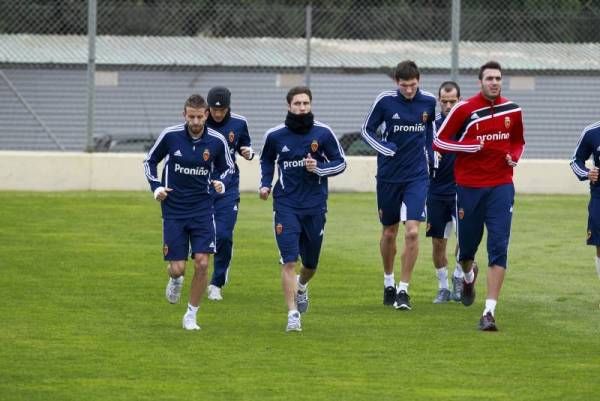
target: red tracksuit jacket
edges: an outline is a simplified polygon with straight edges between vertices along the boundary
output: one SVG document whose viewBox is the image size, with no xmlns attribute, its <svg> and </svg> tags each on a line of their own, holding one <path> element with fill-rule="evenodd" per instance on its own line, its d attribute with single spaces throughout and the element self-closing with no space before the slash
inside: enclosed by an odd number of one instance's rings
<svg viewBox="0 0 600 401">
<path fill-rule="evenodd" d="M 521 108 L 516 104 L 501 96 L 492 101 L 485 98 L 483 94 L 479 93 L 468 100 L 459 102 L 451 111 L 440 128 L 433 143 L 433 149 L 441 153 L 456 153 L 455 171 L 455 178 L 458 185 L 477 188 L 494 186 L 512 183 L 513 168 L 507 164 L 506 155 L 510 154 L 513 161 L 518 162 L 523 152 L 525 143 L 523 135 L 523 128 Z M 480 151 L 480 145 L 483 141 L 483 147 Z"/>
</svg>

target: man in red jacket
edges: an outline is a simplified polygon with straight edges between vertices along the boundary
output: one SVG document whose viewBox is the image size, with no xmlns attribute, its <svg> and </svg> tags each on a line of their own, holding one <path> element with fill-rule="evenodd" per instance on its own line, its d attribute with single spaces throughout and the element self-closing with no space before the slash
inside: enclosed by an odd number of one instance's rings
<svg viewBox="0 0 600 401">
<path fill-rule="evenodd" d="M 478 271 L 473 266 L 476 252 L 483 235 L 484 225 L 488 233 L 487 244 L 488 258 L 487 294 L 484 311 L 479 324 L 480 331 L 496 331 L 495 309 L 507 266 L 507 254 L 514 199 L 513 170 L 525 149 L 521 108 L 516 104 L 501 96 L 502 76 L 500 64 L 491 60 L 480 67 L 479 75 L 480 93 L 471 98 L 456 105 L 443 123 L 433 144 L 433 149 L 441 153 L 456 152 L 455 175 L 457 186 L 457 203 L 459 258 L 464 274 L 463 290 L 461 301 L 467 307 L 475 300 L 475 282 Z"/>
</svg>

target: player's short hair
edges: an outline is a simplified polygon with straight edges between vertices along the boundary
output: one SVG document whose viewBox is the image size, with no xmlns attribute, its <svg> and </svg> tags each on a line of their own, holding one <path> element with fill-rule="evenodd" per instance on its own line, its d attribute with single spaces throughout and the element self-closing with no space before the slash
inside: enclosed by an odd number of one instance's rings
<svg viewBox="0 0 600 401">
<path fill-rule="evenodd" d="M 192 94 L 186 101 L 184 105 L 184 112 L 187 107 L 198 109 L 205 109 L 207 108 L 207 104 L 205 100 L 201 95 L 197 94 Z"/>
<path fill-rule="evenodd" d="M 441 93 L 442 91 L 446 92 L 450 92 L 455 89 L 457 93 L 457 97 L 460 98 L 460 88 L 458 84 L 454 81 L 444 81 L 440 86 L 438 90 L 438 97 L 441 97 Z"/>
<path fill-rule="evenodd" d="M 494 69 L 498 70 L 502 72 L 501 64 L 496 61 L 488 61 L 480 67 L 478 77 L 480 81 L 483 77 L 483 74 L 484 70 L 489 69 Z"/>
<path fill-rule="evenodd" d="M 312 103 L 312 93 L 309 87 L 305 86 L 296 86 L 291 88 L 288 92 L 286 96 L 286 98 L 288 105 L 292 105 L 291 104 L 293 97 L 299 94 L 306 94 L 309 98 L 309 99 Z"/>
<path fill-rule="evenodd" d="M 403 80 L 420 79 L 420 73 L 418 68 L 415 62 L 411 60 L 404 60 L 399 63 L 396 67 L 394 73 L 394 78 L 396 81 Z"/>
</svg>

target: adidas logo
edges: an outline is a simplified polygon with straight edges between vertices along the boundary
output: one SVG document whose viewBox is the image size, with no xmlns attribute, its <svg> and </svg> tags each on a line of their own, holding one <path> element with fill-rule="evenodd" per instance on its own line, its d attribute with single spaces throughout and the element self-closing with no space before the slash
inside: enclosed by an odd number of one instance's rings
<svg viewBox="0 0 600 401">
<path fill-rule="evenodd" d="M 323 236 L 324 232 L 324 229 L 321 229 L 319 236 Z"/>
<path fill-rule="evenodd" d="M 473 113 L 471 116 L 471 118 L 472 120 L 480 118 L 478 114 L 477 113 Z"/>
<path fill-rule="evenodd" d="M 177 150 L 174 154 L 174 156 L 182 157 L 182 154 L 180 150 Z"/>
<path fill-rule="evenodd" d="M 392 117 L 392 119 L 400 119 L 400 115 L 399 117 L 398 113 L 395 113 Z"/>
<path fill-rule="evenodd" d="M 215 247 L 215 243 L 213 242 L 211 242 L 209 246 L 209 247 L 214 249 Z"/>
<path fill-rule="evenodd" d="M 288 152 L 291 150 L 285 145 L 284 145 L 281 151 L 282 152 Z"/>
</svg>

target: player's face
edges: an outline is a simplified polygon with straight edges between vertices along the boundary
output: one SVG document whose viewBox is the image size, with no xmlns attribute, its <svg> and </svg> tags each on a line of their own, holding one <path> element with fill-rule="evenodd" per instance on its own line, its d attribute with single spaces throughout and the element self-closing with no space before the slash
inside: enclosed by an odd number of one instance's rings
<svg viewBox="0 0 600 401">
<path fill-rule="evenodd" d="M 438 100 L 440 105 L 441 112 L 445 117 L 459 100 L 457 93 L 457 90 L 453 88 L 449 91 L 441 90 L 440 95 Z"/>
<path fill-rule="evenodd" d="M 310 113 L 311 109 L 311 101 L 308 95 L 304 93 L 294 95 L 287 109 L 292 113 L 297 115 Z"/>
<path fill-rule="evenodd" d="M 210 114 L 214 120 L 218 123 L 222 122 L 227 114 L 229 110 L 228 108 L 222 108 L 210 107 Z"/>
<path fill-rule="evenodd" d="M 188 128 L 192 135 L 199 135 L 203 132 L 205 123 L 208 116 L 208 110 L 205 108 L 198 108 L 186 107 L 183 114 L 187 124 L 188 124 Z"/>
<path fill-rule="evenodd" d="M 408 100 L 412 99 L 416 95 L 418 87 L 419 81 L 417 78 L 412 78 L 414 79 L 406 80 L 400 79 L 396 81 L 398 87 L 401 94 Z"/>
<path fill-rule="evenodd" d="M 501 71 L 496 69 L 485 69 L 482 74 L 482 79 L 479 81 L 480 83 L 481 90 L 484 96 L 490 100 L 496 99 L 501 93 L 502 80 Z"/>
</svg>

